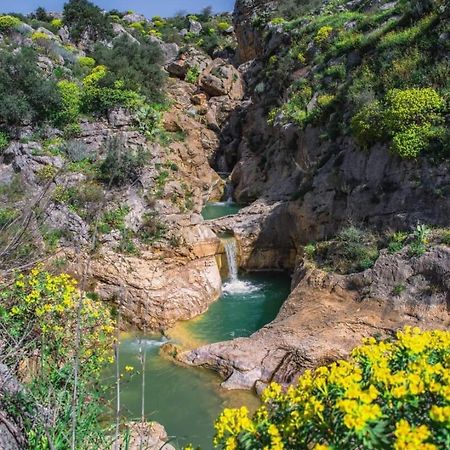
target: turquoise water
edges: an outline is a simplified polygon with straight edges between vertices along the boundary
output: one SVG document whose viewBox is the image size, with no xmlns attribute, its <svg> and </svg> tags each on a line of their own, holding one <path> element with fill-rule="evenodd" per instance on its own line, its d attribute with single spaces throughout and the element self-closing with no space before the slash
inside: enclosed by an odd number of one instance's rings
<svg viewBox="0 0 450 450">
<path fill-rule="evenodd" d="M 217 202 L 213 203 L 207 203 L 203 209 L 201 213 L 205 220 L 210 220 L 221 217 L 229 215 L 233 215 L 239 212 L 244 206 L 233 202 Z"/>
<path fill-rule="evenodd" d="M 237 407 L 245 405 L 254 411 L 260 402 L 252 393 L 244 391 L 228 391 L 220 388 L 220 380 L 216 374 L 204 369 L 189 368 L 180 366 L 160 355 L 160 348 L 168 339 L 160 336 L 146 336 L 141 338 L 133 337 L 126 337 L 122 340 L 120 348 L 120 361 L 121 371 L 124 375 L 121 397 L 123 415 L 129 420 L 141 417 L 142 372 L 140 360 L 140 346 L 145 349 L 146 356 L 145 371 L 145 414 L 148 419 L 157 421 L 165 426 L 169 436 L 177 436 L 172 444 L 179 448 L 188 443 L 201 446 L 203 450 L 212 450 L 213 422 L 224 407 Z M 202 316 L 191 321 L 178 324 L 169 334 L 172 342 L 180 344 L 187 348 L 192 348 L 198 345 L 230 339 L 240 336 L 248 336 L 275 317 L 281 305 L 289 293 L 290 278 L 283 274 L 261 274 L 244 276 L 231 283 L 225 283 L 222 297 Z M 134 371 L 126 371 L 124 366 L 134 366 Z"/>
</svg>

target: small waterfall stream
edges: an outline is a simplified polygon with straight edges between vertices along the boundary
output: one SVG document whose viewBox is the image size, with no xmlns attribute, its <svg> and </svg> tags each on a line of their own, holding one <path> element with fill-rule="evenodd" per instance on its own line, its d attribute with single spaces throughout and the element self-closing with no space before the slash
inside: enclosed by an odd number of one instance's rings
<svg viewBox="0 0 450 450">
<path fill-rule="evenodd" d="M 227 238 L 223 240 L 223 242 L 225 251 L 228 265 L 229 277 L 229 281 L 232 283 L 238 281 L 238 274 L 237 249 L 236 240 L 233 238 Z"/>
</svg>

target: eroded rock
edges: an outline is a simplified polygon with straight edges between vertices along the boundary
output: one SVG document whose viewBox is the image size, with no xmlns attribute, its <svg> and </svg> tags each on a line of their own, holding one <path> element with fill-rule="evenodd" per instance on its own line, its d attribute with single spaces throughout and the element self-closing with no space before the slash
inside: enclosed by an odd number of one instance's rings
<svg viewBox="0 0 450 450">
<path fill-rule="evenodd" d="M 406 250 L 397 255 L 383 254 L 373 268 L 362 273 L 344 276 L 327 273 L 317 269 L 301 266 L 294 279 L 294 289 L 275 320 L 249 337 L 213 344 L 179 355 L 178 359 L 190 365 L 206 367 L 218 371 L 225 379 L 223 386 L 230 389 L 261 389 L 273 380 L 285 385 L 293 383 L 304 370 L 314 368 L 348 356 L 351 350 L 361 342 L 362 338 L 375 335 L 390 336 L 405 325 L 418 326 L 424 329 L 447 329 L 450 324 L 450 316 L 448 306 L 448 293 L 450 289 L 450 249 L 446 247 L 435 247 L 419 258 L 409 258 Z M 399 295 L 395 294 L 396 285 L 405 285 L 404 291 Z"/>
</svg>

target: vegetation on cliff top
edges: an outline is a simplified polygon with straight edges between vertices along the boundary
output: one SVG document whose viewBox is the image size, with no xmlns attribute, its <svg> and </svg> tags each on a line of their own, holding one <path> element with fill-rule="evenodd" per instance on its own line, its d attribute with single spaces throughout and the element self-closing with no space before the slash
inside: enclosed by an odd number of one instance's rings
<svg viewBox="0 0 450 450">
<path fill-rule="evenodd" d="M 270 37 L 282 32 L 289 35 L 290 45 L 280 52 L 278 47 L 270 57 L 264 74 L 268 84 L 284 94 L 285 101 L 269 113 L 269 120 L 274 124 L 293 122 L 304 128 L 307 124 L 326 125 L 329 139 L 333 140 L 341 136 L 352 135 L 363 149 L 378 143 L 387 143 L 392 152 L 403 158 L 415 158 L 422 154 L 448 158 L 449 151 L 449 128 L 445 118 L 449 111 L 450 93 L 449 77 L 450 65 L 448 58 L 449 42 L 449 6 L 443 0 L 425 1 L 401 1 L 381 5 L 368 1 L 350 2 L 338 0 L 320 6 L 317 2 L 306 2 L 310 8 L 305 8 L 304 2 L 282 2 L 277 14 L 285 14 L 285 20 L 281 17 L 259 17 L 256 22 Z M 285 8 L 287 3 L 293 7 Z"/>
</svg>

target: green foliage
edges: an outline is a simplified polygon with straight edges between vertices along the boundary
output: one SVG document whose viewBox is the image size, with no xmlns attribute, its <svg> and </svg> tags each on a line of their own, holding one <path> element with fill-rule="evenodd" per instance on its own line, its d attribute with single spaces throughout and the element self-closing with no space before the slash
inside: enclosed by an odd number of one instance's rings
<svg viewBox="0 0 450 450">
<path fill-rule="evenodd" d="M 164 112 L 166 108 L 166 105 L 158 103 L 154 103 L 152 104 L 143 106 L 136 111 L 135 118 L 137 126 L 140 132 L 146 136 L 150 140 L 155 140 L 159 138 L 163 135 L 162 122 Z"/>
<path fill-rule="evenodd" d="M 105 212 L 100 220 L 98 224 L 98 228 L 99 232 L 106 234 L 114 230 L 123 231 L 125 230 L 125 218 L 130 211 L 129 207 L 125 206 L 121 206 L 117 208 Z"/>
<path fill-rule="evenodd" d="M 402 250 L 404 248 L 408 234 L 404 232 L 399 231 L 392 234 L 388 245 L 388 249 L 389 253 L 393 254 L 398 252 Z"/>
<path fill-rule="evenodd" d="M 3 132 L 0 131 L 0 155 L 2 151 L 8 147 L 9 143 L 9 138 L 7 134 Z"/>
<path fill-rule="evenodd" d="M 384 121 L 388 129 L 393 132 L 398 131 L 403 131 L 414 125 L 421 125 L 438 122 L 442 120 L 440 115 L 444 108 L 445 103 L 442 97 L 432 88 L 413 89 L 395 90 L 388 92 L 386 100 L 387 106 Z"/>
<path fill-rule="evenodd" d="M 111 24 L 108 15 L 104 15 L 99 7 L 96 6 L 87 0 L 70 0 L 64 5 L 63 16 L 64 23 L 69 29 L 71 37 L 77 42 L 79 42 L 85 33 L 91 40 L 100 40 L 111 36 L 112 32 Z"/>
<path fill-rule="evenodd" d="M 78 59 L 78 63 L 79 63 L 81 67 L 93 68 L 96 64 L 96 62 L 94 58 L 86 56 L 82 56 Z"/>
<path fill-rule="evenodd" d="M 152 244 L 164 238 L 167 232 L 167 226 L 161 222 L 157 215 L 153 213 L 149 213 L 144 215 L 143 222 L 140 227 L 138 232 L 139 238 L 142 242 L 148 245 Z"/>
<path fill-rule="evenodd" d="M 185 81 L 192 84 L 196 84 L 198 80 L 200 75 L 200 71 L 198 66 L 193 66 L 195 67 L 190 67 L 187 72 L 185 77 Z"/>
<path fill-rule="evenodd" d="M 353 134 L 362 147 L 368 147 L 383 139 L 384 135 L 390 136 L 392 140 L 391 150 L 403 158 L 415 158 L 428 148 L 431 140 L 439 137 L 442 132 L 439 125 L 444 121 L 443 113 L 445 106 L 445 100 L 432 88 L 416 88 L 401 90 L 392 90 L 388 92 L 384 106 L 377 100 L 366 105 L 352 118 L 351 125 Z"/>
<path fill-rule="evenodd" d="M 379 101 L 376 100 L 365 105 L 351 120 L 351 130 L 359 145 L 364 148 L 367 148 L 383 138 L 384 133 L 383 132 L 383 110 Z"/>
<path fill-rule="evenodd" d="M 142 40 L 141 44 L 131 41 L 126 35 L 114 40 L 113 48 L 110 49 L 104 46 L 97 46 L 94 53 L 94 57 L 98 63 L 104 66 L 108 69 L 104 76 L 99 82 L 99 87 L 115 88 L 119 82 L 123 89 L 136 92 L 143 96 L 149 101 L 158 101 L 162 99 L 162 89 L 165 77 L 160 67 L 161 59 L 161 52 L 155 43 Z"/>
<path fill-rule="evenodd" d="M 25 363 L 23 367 L 29 367 L 25 389 L 19 398 L 9 400 L 11 408 L 15 406 L 15 415 L 20 417 L 27 436 L 29 448 L 37 450 L 63 450 L 70 446 L 67 439 L 74 411 L 77 421 L 76 448 L 100 448 L 104 434 L 100 418 L 104 408 L 99 397 L 100 372 L 112 350 L 114 328 L 110 313 L 102 303 L 86 297 L 78 291 L 76 281 L 64 274 L 56 276 L 37 268 L 29 274 L 18 274 L 12 283 L 2 284 L 0 314 L 4 331 L 8 330 L 8 339 L 4 339 L 6 362 L 10 367 Z M 77 409 L 73 411 L 72 394 L 74 385 L 73 368 L 77 328 L 80 334 L 78 383 L 77 387 L 79 395 Z M 43 408 L 52 412 L 52 428 L 42 417 Z M 20 355 L 13 343 L 21 341 Z"/>
<path fill-rule="evenodd" d="M 148 157 L 147 151 L 141 148 L 136 149 L 126 148 L 122 140 L 116 137 L 111 137 L 106 144 L 106 157 L 100 166 L 100 177 L 102 181 L 115 185 L 123 185 L 129 182 L 134 182 L 139 178 L 142 168 L 144 167 Z"/>
<path fill-rule="evenodd" d="M 358 272 L 372 267 L 377 259 L 379 254 L 376 237 L 369 232 L 357 228 L 353 226 L 342 229 L 335 239 L 327 241 L 317 242 L 311 250 L 307 257 L 314 260 L 319 266 L 332 271 L 343 274 Z"/>
<path fill-rule="evenodd" d="M 16 17 L 8 15 L 4 15 L 0 16 L 0 32 L 3 32 L 8 31 L 19 26 L 21 23 L 20 19 Z"/>
<path fill-rule="evenodd" d="M 27 48 L 22 48 L 18 51 L 13 53 L 0 49 L 0 96 L 2 100 L 0 104 L 0 121 L 9 125 L 14 126 L 32 122 L 39 123 L 53 117 L 58 110 L 61 102 L 59 92 L 54 81 L 46 78 L 37 65 L 37 56 L 33 49 Z"/>
<path fill-rule="evenodd" d="M 326 25 L 320 28 L 314 38 L 315 43 L 320 46 L 324 46 L 329 40 L 330 37 L 333 30 L 334 29 L 330 26 Z"/>
<path fill-rule="evenodd" d="M 4 227 L 11 223 L 17 216 L 17 210 L 14 209 L 9 207 L 0 207 L 0 230 Z"/>
<path fill-rule="evenodd" d="M 80 113 L 82 97 L 81 87 L 75 82 L 71 82 L 66 80 L 62 80 L 57 83 L 60 94 L 62 104 L 60 109 L 57 114 L 57 122 L 60 124 L 64 124 L 73 123 L 77 121 Z"/>
<path fill-rule="evenodd" d="M 251 416 L 246 408 L 224 410 L 215 424 L 214 447 L 223 450 L 281 450 L 286 449 L 343 450 L 367 449 L 376 450 L 399 449 L 435 450 L 447 448 L 450 437 L 448 425 L 450 417 L 448 362 L 450 354 L 450 333 L 446 331 L 422 331 L 417 328 L 406 327 L 388 339 L 379 342 L 373 337 L 364 340 L 364 344 L 352 351 L 349 360 L 341 360 L 313 371 L 307 370 L 302 374 L 295 385 L 285 390 L 278 383 L 271 383 L 262 395 L 263 405 Z"/>
</svg>

